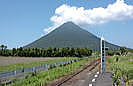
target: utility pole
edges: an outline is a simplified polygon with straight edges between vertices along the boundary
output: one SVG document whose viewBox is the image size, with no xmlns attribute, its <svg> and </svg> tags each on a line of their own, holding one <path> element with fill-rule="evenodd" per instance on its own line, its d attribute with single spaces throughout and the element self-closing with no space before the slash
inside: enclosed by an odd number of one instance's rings
<svg viewBox="0 0 133 86">
<path fill-rule="evenodd" d="M 106 55 L 105 46 L 105 40 L 102 36 L 101 39 L 100 45 L 101 49 L 101 73 L 106 72 L 106 56 L 105 53 Z"/>
</svg>

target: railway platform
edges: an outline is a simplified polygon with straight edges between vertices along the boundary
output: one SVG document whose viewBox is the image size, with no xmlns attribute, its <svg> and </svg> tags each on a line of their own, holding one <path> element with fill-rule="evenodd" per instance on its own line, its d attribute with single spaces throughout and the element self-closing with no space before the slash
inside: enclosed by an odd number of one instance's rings
<svg viewBox="0 0 133 86">
<path fill-rule="evenodd" d="M 75 81 L 75 83 L 70 82 L 72 83 L 70 84 L 64 84 L 60 86 L 113 86 L 112 75 L 112 73 L 108 72 L 103 73 L 95 72 L 96 73 L 92 72 L 90 73 L 86 73 L 84 77 L 85 78 L 82 78 L 78 80 Z"/>
<path fill-rule="evenodd" d="M 95 86 L 113 86 L 112 75 L 112 73 L 108 72 L 104 72 L 106 73 L 101 73 L 97 79 L 96 84 Z"/>
</svg>

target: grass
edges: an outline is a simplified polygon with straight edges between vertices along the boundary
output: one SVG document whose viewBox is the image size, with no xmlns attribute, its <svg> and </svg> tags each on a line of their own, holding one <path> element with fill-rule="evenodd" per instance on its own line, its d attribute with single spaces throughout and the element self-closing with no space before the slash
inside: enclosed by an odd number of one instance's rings
<svg viewBox="0 0 133 86">
<path fill-rule="evenodd" d="M 110 61 L 109 63 L 110 60 L 110 56 L 106 56 L 106 72 L 110 72 Z"/>
<path fill-rule="evenodd" d="M 111 66 L 111 70 L 113 73 L 113 80 L 116 84 L 117 83 L 118 86 L 120 85 L 122 79 L 127 82 L 125 83 L 127 83 L 131 80 L 133 80 L 133 61 L 130 61 L 128 57 L 129 56 L 113 56 L 115 57 L 111 57 L 110 62 Z"/>
<path fill-rule="evenodd" d="M 37 61 L 24 63 L 20 63 L 3 66 L 0 66 L 0 72 L 6 72 L 20 69 L 27 68 L 35 66 L 38 66 L 44 64 L 48 64 L 58 62 L 66 61 L 74 59 L 79 59 L 75 57 L 71 57 L 69 58 L 63 58 L 57 59 L 53 59 L 46 61 Z"/>
<path fill-rule="evenodd" d="M 71 72 L 78 69 L 85 64 L 88 60 L 89 59 L 85 59 L 77 62 L 74 62 L 74 63 L 66 65 L 67 66 L 62 66 L 50 69 L 51 70 L 46 71 L 36 74 L 31 74 L 34 76 L 31 76 L 22 80 L 19 80 L 14 83 L 13 83 L 8 86 L 40 86 L 45 85 L 51 81 L 52 81 L 62 76 L 70 74 Z"/>
</svg>

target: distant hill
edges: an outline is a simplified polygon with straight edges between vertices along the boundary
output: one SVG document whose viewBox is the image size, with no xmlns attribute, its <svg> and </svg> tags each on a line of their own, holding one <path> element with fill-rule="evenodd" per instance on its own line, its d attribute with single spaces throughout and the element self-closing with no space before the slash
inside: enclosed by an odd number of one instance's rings
<svg viewBox="0 0 133 86">
<path fill-rule="evenodd" d="M 91 33 L 81 28 L 77 25 L 71 22 L 66 22 L 68 23 L 65 23 L 59 27 L 57 28 L 53 31 L 45 36 L 44 36 L 37 40 L 23 47 L 26 48 L 46 48 L 51 47 L 55 48 L 53 47 L 60 48 L 66 47 L 81 48 L 89 48 L 93 50 L 99 50 L 100 48 L 100 38 L 97 37 Z M 110 48 L 108 49 L 117 49 L 120 47 L 113 44 L 111 44 L 107 42 L 106 41 L 106 46 Z"/>
</svg>

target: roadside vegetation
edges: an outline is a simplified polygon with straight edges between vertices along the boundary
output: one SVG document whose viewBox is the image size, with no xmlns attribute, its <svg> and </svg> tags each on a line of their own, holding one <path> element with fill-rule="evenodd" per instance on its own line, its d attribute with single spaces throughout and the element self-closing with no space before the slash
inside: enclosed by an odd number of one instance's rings
<svg viewBox="0 0 133 86">
<path fill-rule="evenodd" d="M 85 59 L 75 62 L 71 64 L 69 64 L 62 66 L 57 67 L 49 69 L 50 70 L 39 73 L 34 73 L 36 72 L 28 74 L 29 75 L 24 78 L 26 79 L 20 80 L 14 80 L 16 81 L 8 85 L 11 86 L 21 86 L 19 85 L 24 86 L 41 86 L 45 85 L 54 80 L 59 78 L 60 77 L 70 74 L 71 72 L 78 69 L 82 66 L 85 65 L 86 62 L 88 62 L 88 59 L 89 58 Z M 92 61 L 90 59 L 91 59 L 93 58 L 90 58 L 89 61 Z"/>
<path fill-rule="evenodd" d="M 132 81 L 133 81 L 133 49 L 128 49 L 125 47 L 120 47 L 119 50 L 116 51 L 108 50 L 107 53 L 108 56 L 111 56 L 110 59 L 107 60 L 108 65 L 110 65 L 110 68 L 107 68 L 107 70 L 112 72 L 113 74 L 112 79 L 113 77 L 113 82 L 115 86 L 129 86 L 129 82 Z"/>
<path fill-rule="evenodd" d="M 118 55 L 111 57 L 110 61 L 111 69 L 111 70 L 113 74 L 113 80 L 114 84 L 116 84 L 118 86 L 122 86 L 122 84 L 127 85 L 125 86 L 129 86 L 129 81 L 133 80 L 133 60 L 130 59 L 133 57 L 132 55 L 132 57 L 126 56 L 116 56 Z"/>
<path fill-rule="evenodd" d="M 129 51 L 130 50 L 125 47 L 121 47 L 117 50 L 107 50 L 106 54 L 109 56 L 117 55 L 122 56 L 126 56 Z"/>
</svg>

